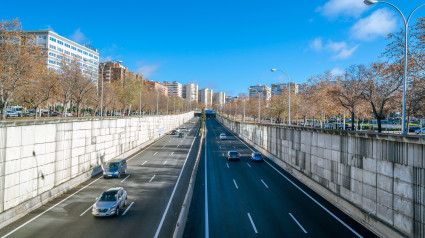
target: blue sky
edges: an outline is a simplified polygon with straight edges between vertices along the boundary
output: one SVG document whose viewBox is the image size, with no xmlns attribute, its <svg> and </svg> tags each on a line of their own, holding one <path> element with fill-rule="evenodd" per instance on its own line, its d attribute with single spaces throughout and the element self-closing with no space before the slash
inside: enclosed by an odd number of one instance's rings
<svg viewBox="0 0 425 238">
<path fill-rule="evenodd" d="M 124 65 L 154 81 L 178 81 L 182 83 L 196 82 L 202 88 L 206 87 L 235 96 L 242 92 L 246 93 L 249 86 L 261 83 L 269 85 L 276 82 L 287 81 L 277 72 L 271 73 L 269 68 L 278 68 L 286 71 L 294 82 L 305 83 L 310 76 L 330 70 L 337 74 L 350 64 L 369 63 L 377 59 L 384 50 L 387 43 L 384 36 L 390 32 L 398 31 L 402 26 L 401 16 L 392 8 L 384 4 L 364 5 L 362 0 L 283 1 L 216 0 L 212 1 L 127 1 L 44 1 L 22 1 L 4 1 L 0 10 L 1 19 L 8 20 L 18 18 L 22 23 L 25 30 L 51 29 L 63 36 L 71 38 L 80 43 L 88 42 L 99 49 L 102 58 L 122 60 Z M 407 15 L 422 2 L 416 0 L 388 1 L 396 5 Z M 425 17 L 425 6 L 414 13 L 412 24 L 419 17 Z"/>
</svg>

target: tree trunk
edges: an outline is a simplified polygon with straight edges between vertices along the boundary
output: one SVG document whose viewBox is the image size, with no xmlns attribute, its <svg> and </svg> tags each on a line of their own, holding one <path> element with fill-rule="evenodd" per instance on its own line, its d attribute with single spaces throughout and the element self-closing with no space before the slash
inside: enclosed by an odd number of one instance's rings
<svg viewBox="0 0 425 238">
<path fill-rule="evenodd" d="M 354 112 L 351 112 L 351 130 L 354 131 L 355 130 L 355 126 L 354 122 L 355 120 L 355 116 Z"/>
<path fill-rule="evenodd" d="M 34 119 L 37 119 L 37 113 L 39 109 L 40 105 L 36 105 L 35 108 L 35 112 Z"/>
<path fill-rule="evenodd" d="M 378 131 L 378 133 L 381 133 L 382 132 L 381 117 L 382 116 L 377 116 Z"/>
</svg>

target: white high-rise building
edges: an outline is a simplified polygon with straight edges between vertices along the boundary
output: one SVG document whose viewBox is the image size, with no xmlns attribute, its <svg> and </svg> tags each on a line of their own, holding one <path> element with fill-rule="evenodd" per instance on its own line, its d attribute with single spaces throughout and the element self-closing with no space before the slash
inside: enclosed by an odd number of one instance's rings
<svg viewBox="0 0 425 238">
<path fill-rule="evenodd" d="M 276 83 L 271 85 L 271 89 L 272 95 L 281 95 L 283 90 L 286 89 L 286 91 L 289 87 L 287 86 L 290 84 L 286 83 Z M 299 85 L 295 83 L 291 82 L 291 91 L 295 93 L 296 94 L 298 93 L 298 89 Z"/>
<path fill-rule="evenodd" d="M 271 98 L 271 88 L 265 85 L 257 84 L 259 85 L 251 86 L 249 89 L 249 97 L 252 98 L 258 98 L 259 94 L 260 94 L 264 101 L 265 100 L 270 100 Z"/>
<path fill-rule="evenodd" d="M 214 104 L 220 104 L 218 105 L 223 106 L 225 104 L 226 100 L 226 96 L 224 92 L 218 92 L 213 94 L 213 98 L 212 100 Z"/>
<path fill-rule="evenodd" d="M 199 90 L 199 92 L 198 101 L 205 104 L 205 109 L 211 110 L 212 108 L 213 95 L 213 91 L 211 89 L 206 88 Z"/>
<path fill-rule="evenodd" d="M 183 96 L 183 88 L 182 84 L 179 83 L 175 81 L 171 82 L 164 81 L 163 84 L 164 85 L 168 87 L 168 95 L 174 95 L 174 96 L 182 98 Z"/>
<path fill-rule="evenodd" d="M 198 85 L 194 84 L 195 83 L 191 83 L 183 86 L 182 95 L 183 93 L 183 98 L 190 102 L 194 101 L 198 101 Z"/>
<path fill-rule="evenodd" d="M 49 69 L 57 71 L 58 73 L 62 73 L 61 66 L 63 61 L 69 62 L 73 59 L 77 59 L 77 63 L 81 68 L 84 75 L 97 84 L 99 63 L 99 54 L 97 49 L 88 45 L 83 46 L 52 31 L 48 30 L 38 30 L 36 31 L 26 31 L 27 34 L 35 36 L 35 43 L 44 50 L 45 50 L 47 55 L 46 64 Z"/>
</svg>

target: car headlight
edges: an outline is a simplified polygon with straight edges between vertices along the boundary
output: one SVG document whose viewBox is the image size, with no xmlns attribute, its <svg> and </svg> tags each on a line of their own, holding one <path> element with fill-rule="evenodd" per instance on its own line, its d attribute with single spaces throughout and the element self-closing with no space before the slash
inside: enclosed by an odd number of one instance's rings
<svg viewBox="0 0 425 238">
<path fill-rule="evenodd" d="M 117 171 L 115 172 L 114 173 L 114 174 L 118 174 L 118 171 Z"/>
</svg>

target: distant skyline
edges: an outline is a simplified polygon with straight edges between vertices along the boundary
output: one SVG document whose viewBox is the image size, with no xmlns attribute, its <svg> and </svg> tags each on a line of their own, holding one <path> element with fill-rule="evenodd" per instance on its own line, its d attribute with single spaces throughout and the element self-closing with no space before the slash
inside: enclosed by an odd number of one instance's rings
<svg viewBox="0 0 425 238">
<path fill-rule="evenodd" d="M 79 0 L 71 2 L 61 1 L 43 2 L 24 1 L 5 1 L 0 9 L 0 15 L 3 20 L 19 19 L 26 31 L 48 29 L 82 44 L 88 43 L 99 49 L 101 58 L 121 60 L 132 71 L 137 72 L 154 81 L 177 81 L 183 84 L 193 82 L 199 84 L 199 89 L 207 87 L 215 92 L 222 91 L 231 96 L 236 96 L 240 93 L 247 93 L 250 85 L 288 82 L 280 72 L 270 72 L 271 67 L 285 70 L 295 83 L 305 83 L 309 77 L 329 70 L 338 75 L 351 64 L 367 64 L 378 59 L 388 42 L 385 37 L 388 33 L 399 31 L 402 26 L 402 19 L 396 10 L 385 4 L 365 5 L 362 0 L 292 1 L 224 1 L 220 0 L 212 2 L 188 1 L 108 1 L 96 2 Z M 406 16 L 421 2 L 412 0 L 399 1 L 388 0 L 399 7 Z M 425 7 L 414 13 L 410 25 L 415 24 L 418 17 L 425 17 Z"/>
</svg>

